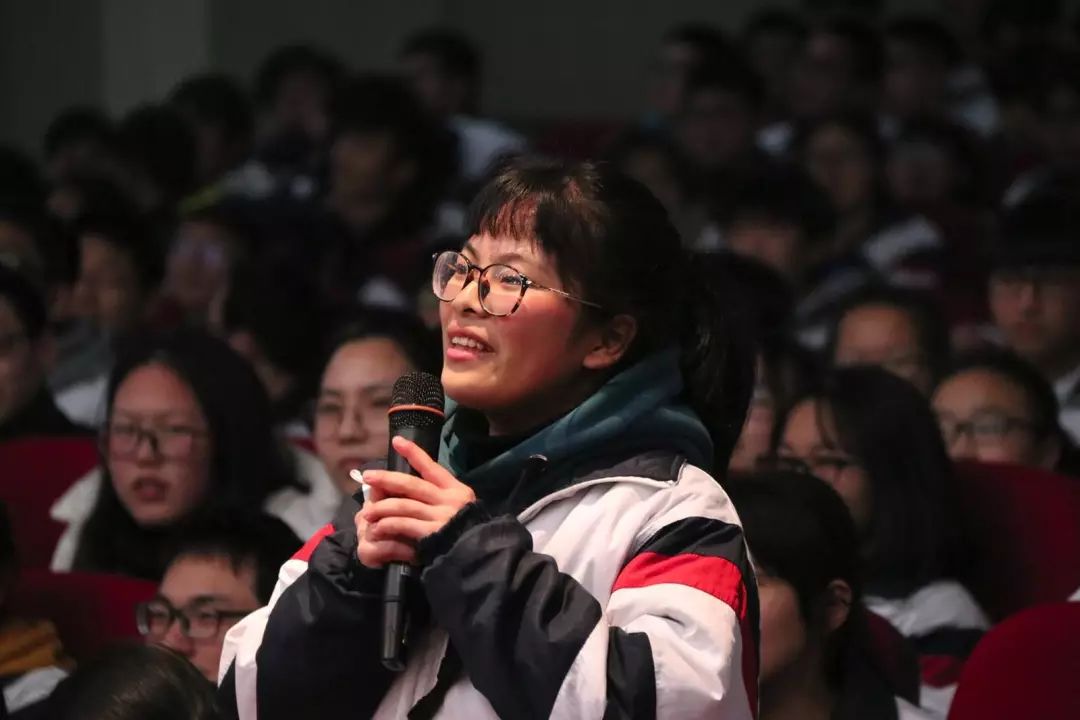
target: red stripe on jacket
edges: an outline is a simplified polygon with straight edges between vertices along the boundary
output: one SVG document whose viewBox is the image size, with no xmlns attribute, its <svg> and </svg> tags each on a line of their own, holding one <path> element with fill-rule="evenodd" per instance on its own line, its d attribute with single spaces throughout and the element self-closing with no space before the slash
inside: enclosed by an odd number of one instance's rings
<svg viewBox="0 0 1080 720">
<path fill-rule="evenodd" d="M 716 598 L 732 608 L 739 620 L 742 643 L 741 665 L 745 688 L 753 715 L 757 718 L 758 696 L 758 651 L 753 630 L 747 621 L 749 599 L 742 572 L 737 565 L 724 558 L 687 553 L 670 556 L 645 551 L 634 557 L 620 573 L 615 582 L 612 592 L 623 589 L 671 583 L 696 588 Z"/>
<path fill-rule="evenodd" d="M 294 559 L 308 562 L 315 549 L 324 538 L 330 535 L 335 531 L 332 524 L 328 523 L 313 534 L 304 544 L 292 557 Z"/>
</svg>

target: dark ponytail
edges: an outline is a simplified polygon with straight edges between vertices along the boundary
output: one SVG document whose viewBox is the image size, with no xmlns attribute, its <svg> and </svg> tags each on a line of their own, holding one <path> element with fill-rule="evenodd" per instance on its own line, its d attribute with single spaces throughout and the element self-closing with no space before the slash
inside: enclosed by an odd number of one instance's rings
<svg viewBox="0 0 1080 720">
<path fill-rule="evenodd" d="M 638 322 L 638 335 L 616 372 L 650 354 L 674 346 L 681 347 L 686 398 L 707 425 L 715 445 L 716 470 L 724 470 L 742 426 L 753 385 L 753 353 L 732 322 L 728 284 L 688 255 L 664 207 L 645 187 L 607 163 L 564 161 L 523 157 L 506 164 L 479 193 L 470 209 L 468 233 L 513 237 L 532 242 L 555 259 L 561 279 L 569 290 L 605 308 L 604 312 L 585 309 L 584 320 L 600 322 L 614 314 L 632 315 Z"/>
</svg>

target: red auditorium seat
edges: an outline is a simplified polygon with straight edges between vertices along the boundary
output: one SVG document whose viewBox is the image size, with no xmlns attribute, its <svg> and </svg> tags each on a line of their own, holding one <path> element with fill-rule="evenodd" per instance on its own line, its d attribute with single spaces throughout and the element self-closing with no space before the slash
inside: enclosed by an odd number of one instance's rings
<svg viewBox="0 0 1080 720">
<path fill-rule="evenodd" d="M 56 626 L 67 653 L 77 661 L 92 656 L 113 641 L 138 637 L 134 613 L 136 604 L 151 599 L 156 591 L 156 583 L 118 576 L 88 573 L 52 573 L 46 570 L 23 570 L 11 601 L 11 611 L 14 616 L 51 620 Z"/>
<path fill-rule="evenodd" d="M 75 481 L 88 472 L 98 463 L 98 452 L 94 438 L 32 438 L 0 443 L 0 498 L 7 504 L 21 565 L 26 568 L 46 568 L 63 527 L 48 516 L 51 506 Z"/>
<path fill-rule="evenodd" d="M 990 631 L 982 640 L 966 663 L 948 716 L 949 720 L 1075 720 L 1080 717 L 1080 603 L 1060 603 L 1032 608 L 1015 615 Z"/>
<path fill-rule="evenodd" d="M 1066 600 L 1080 587 L 1080 479 L 1020 466 L 960 463 L 957 471 L 963 524 L 973 545 L 975 556 L 964 579 L 987 611 L 998 620 L 1032 605 Z"/>
</svg>

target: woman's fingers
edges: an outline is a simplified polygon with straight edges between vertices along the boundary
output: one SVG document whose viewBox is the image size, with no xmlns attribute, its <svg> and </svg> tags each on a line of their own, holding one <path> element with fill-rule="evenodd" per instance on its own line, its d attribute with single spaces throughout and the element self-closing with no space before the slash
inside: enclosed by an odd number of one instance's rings
<svg viewBox="0 0 1080 720">
<path fill-rule="evenodd" d="M 432 520 L 437 515 L 433 506 L 409 498 L 397 497 L 391 497 L 366 505 L 362 511 L 364 518 L 369 524 L 375 523 L 384 518 L 394 516 L 402 516 L 425 520 Z"/>
<path fill-rule="evenodd" d="M 424 520 L 408 517 L 395 516 L 384 518 L 369 526 L 368 532 L 371 539 L 381 541 L 392 538 L 415 542 L 433 533 L 445 524 L 445 520 Z"/>
<path fill-rule="evenodd" d="M 364 474 L 364 479 L 372 488 L 372 494 L 368 496 L 369 500 L 375 497 L 383 498 L 392 496 L 408 498 L 429 505 L 437 505 L 440 499 L 438 488 L 424 478 L 417 477 L 403 473 L 388 471 L 369 471 Z M 377 490 L 379 495 L 374 495 Z"/>
<path fill-rule="evenodd" d="M 394 436 L 391 441 L 394 449 L 425 479 L 440 488 L 449 487 L 459 482 L 452 474 L 433 459 L 417 444 L 400 436 Z"/>
<path fill-rule="evenodd" d="M 413 565 L 416 561 L 416 551 L 414 547 L 404 542 L 397 540 L 389 540 L 371 541 L 363 538 L 358 545 L 358 558 L 363 565 L 372 568 L 378 568 L 392 562 L 401 562 Z"/>
</svg>

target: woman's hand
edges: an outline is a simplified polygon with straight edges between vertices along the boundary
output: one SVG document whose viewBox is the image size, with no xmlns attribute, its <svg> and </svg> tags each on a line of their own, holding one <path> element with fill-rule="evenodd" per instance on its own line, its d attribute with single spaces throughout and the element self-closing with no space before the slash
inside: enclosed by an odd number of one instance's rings
<svg viewBox="0 0 1080 720">
<path fill-rule="evenodd" d="M 392 441 L 394 448 L 421 476 L 382 470 L 371 470 L 364 473 L 364 482 L 371 487 L 367 500 L 356 518 L 359 559 L 366 567 L 379 567 L 390 562 L 416 562 L 416 542 L 438 531 L 465 506 L 475 501 L 475 494 L 471 488 L 459 481 L 418 446 L 402 437 L 395 437 Z"/>
</svg>

